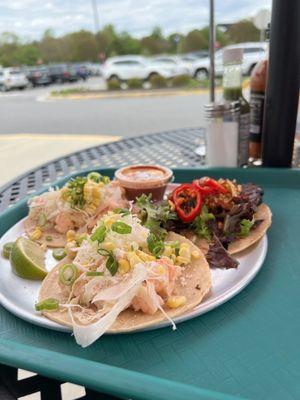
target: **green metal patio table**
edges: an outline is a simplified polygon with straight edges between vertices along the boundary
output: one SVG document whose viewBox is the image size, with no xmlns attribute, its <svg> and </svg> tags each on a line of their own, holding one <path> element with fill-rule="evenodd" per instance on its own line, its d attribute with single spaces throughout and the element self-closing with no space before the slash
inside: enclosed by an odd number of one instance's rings
<svg viewBox="0 0 300 400">
<path fill-rule="evenodd" d="M 226 399 L 241 398 L 264 399 L 298 399 L 300 395 L 300 350 L 297 344 L 300 330 L 299 301 L 299 287 L 300 275 L 298 242 L 300 221 L 299 204 L 300 174 L 299 170 L 263 169 L 209 169 L 206 173 L 216 177 L 223 175 L 244 182 L 253 181 L 265 188 L 265 198 L 274 213 L 274 222 L 269 234 L 269 251 L 263 268 L 253 282 L 237 296 L 222 306 L 204 315 L 179 325 L 175 333 L 169 328 L 126 335 L 108 335 L 87 349 L 79 348 L 69 334 L 51 331 L 31 325 L 19 319 L 0 308 L 0 378 L 10 389 L 1 398 L 7 399 L 30 392 L 34 388 L 41 391 L 43 399 L 60 399 L 60 382 L 72 381 L 88 388 L 86 398 L 105 399 L 119 398 L 130 399 Z M 138 137 L 86 150 L 55 161 L 26 174 L 7 185 L 1 192 L 0 235 L 26 213 L 26 197 L 56 181 L 87 169 L 103 169 L 112 176 L 115 167 L 134 162 L 158 162 L 174 168 L 176 181 L 190 180 L 203 173 L 204 159 L 193 152 L 194 148 L 203 143 L 203 132 L 200 128 Z M 16 382 L 16 368 L 27 369 L 41 374 L 26 383 Z M 0 394 L 6 390 L 3 385 L 0 389 Z"/>
</svg>

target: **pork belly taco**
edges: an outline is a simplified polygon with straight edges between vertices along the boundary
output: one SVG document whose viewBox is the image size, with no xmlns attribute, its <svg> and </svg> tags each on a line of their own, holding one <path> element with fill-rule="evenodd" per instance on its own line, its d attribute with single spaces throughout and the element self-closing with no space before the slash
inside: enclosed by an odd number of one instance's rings
<svg viewBox="0 0 300 400">
<path fill-rule="evenodd" d="M 83 233 L 88 232 L 92 229 L 100 215 L 108 210 L 127 206 L 127 202 L 124 198 L 122 189 L 116 181 L 110 181 L 109 177 L 100 174 L 96 172 L 92 172 L 85 176 L 79 176 L 68 181 L 65 186 L 60 189 L 55 189 L 51 188 L 49 191 L 30 199 L 28 203 L 29 209 L 29 213 L 28 217 L 25 221 L 25 229 L 29 238 L 40 243 L 44 243 L 49 247 L 63 247 L 67 242 L 66 236 L 67 232 L 72 231 Z"/>
<path fill-rule="evenodd" d="M 142 225 L 140 219 L 128 211 L 122 210 L 118 212 L 110 211 L 100 219 L 90 235 L 77 247 L 75 242 L 67 257 L 62 261 L 47 275 L 40 289 L 39 302 L 35 307 L 47 318 L 72 328 L 77 343 L 84 347 L 89 345 L 105 333 L 127 332 L 153 325 L 166 319 L 175 326 L 172 318 L 181 315 L 199 304 L 211 288 L 211 276 L 209 266 L 202 252 L 191 242 L 182 236 L 172 232 L 168 233 L 164 232 L 157 236 L 151 233 L 150 229 Z"/>
<path fill-rule="evenodd" d="M 238 262 L 231 256 L 248 248 L 262 238 L 271 224 L 272 215 L 268 206 L 262 202 L 263 190 L 255 184 L 239 184 L 235 181 L 224 179 L 215 180 L 207 176 L 189 183 L 179 185 L 170 194 L 167 201 L 157 204 L 153 203 L 150 198 L 143 196 L 136 201 L 136 212 L 143 217 L 144 225 L 155 224 L 169 231 L 177 232 L 187 237 L 203 250 L 211 267 L 229 268 L 237 267 Z"/>
</svg>

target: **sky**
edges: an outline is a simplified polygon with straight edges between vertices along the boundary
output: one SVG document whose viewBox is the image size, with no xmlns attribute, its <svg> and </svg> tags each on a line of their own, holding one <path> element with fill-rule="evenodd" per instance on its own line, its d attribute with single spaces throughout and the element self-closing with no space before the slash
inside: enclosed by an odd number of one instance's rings
<svg viewBox="0 0 300 400">
<path fill-rule="evenodd" d="M 119 32 L 126 31 L 137 37 L 149 34 L 154 26 L 160 26 L 166 35 L 175 31 L 185 33 L 193 29 L 202 27 L 208 24 L 208 8 L 209 0 L 95 0 L 97 3 L 99 16 L 100 28 L 107 24 L 113 24 Z M 57 36 L 80 29 L 95 30 L 92 8 L 92 0 L 0 0 L 0 32 L 8 31 L 17 33 L 24 41 L 40 38 L 46 29 L 51 28 Z M 231 23 L 240 19 L 253 17 L 261 8 L 271 9 L 271 0 L 215 0 L 215 15 L 216 23 Z"/>
</svg>

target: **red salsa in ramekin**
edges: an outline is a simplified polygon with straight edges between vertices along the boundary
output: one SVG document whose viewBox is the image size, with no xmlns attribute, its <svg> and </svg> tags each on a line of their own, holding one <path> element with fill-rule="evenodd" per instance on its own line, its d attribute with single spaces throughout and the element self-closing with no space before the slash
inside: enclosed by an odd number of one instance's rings
<svg viewBox="0 0 300 400">
<path fill-rule="evenodd" d="M 130 165 L 119 169 L 115 173 L 115 178 L 119 181 L 120 185 L 124 188 L 127 199 L 132 200 L 144 193 L 147 195 L 151 193 L 153 201 L 162 200 L 168 183 L 173 179 L 173 172 L 169 168 L 158 165 Z"/>
</svg>

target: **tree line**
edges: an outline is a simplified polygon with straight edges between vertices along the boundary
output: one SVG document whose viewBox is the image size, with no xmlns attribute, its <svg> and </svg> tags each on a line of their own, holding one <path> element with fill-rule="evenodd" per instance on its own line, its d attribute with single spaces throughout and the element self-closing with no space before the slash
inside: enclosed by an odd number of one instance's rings
<svg viewBox="0 0 300 400">
<path fill-rule="evenodd" d="M 159 27 L 154 28 L 150 34 L 141 38 L 136 38 L 126 32 L 118 33 L 112 25 L 108 25 L 95 34 L 86 30 L 81 30 L 56 37 L 50 29 L 46 30 L 40 40 L 24 43 L 15 33 L 5 32 L 0 35 L 0 63 L 3 67 L 12 66 L 46 64 L 54 62 L 99 62 L 109 56 L 131 54 L 152 55 L 164 53 L 172 54 L 193 52 L 208 49 L 209 34 L 208 27 L 193 30 L 185 35 L 181 33 L 175 33 L 165 36 Z M 229 26 L 225 29 L 217 28 L 216 37 L 219 46 L 247 41 L 259 41 L 259 32 L 250 20 L 243 20 Z"/>
</svg>

